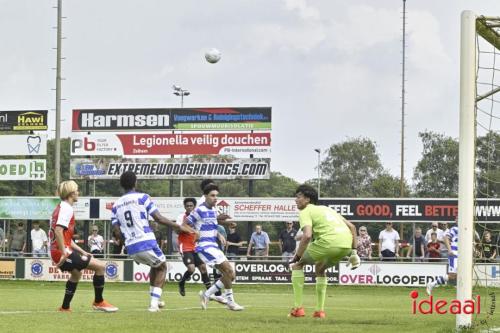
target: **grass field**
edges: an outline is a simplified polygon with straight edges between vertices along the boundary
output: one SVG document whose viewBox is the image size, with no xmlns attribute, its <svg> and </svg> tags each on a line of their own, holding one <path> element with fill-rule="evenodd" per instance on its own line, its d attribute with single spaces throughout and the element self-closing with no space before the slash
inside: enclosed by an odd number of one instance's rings
<svg viewBox="0 0 500 333">
<path fill-rule="evenodd" d="M 118 333 L 163 332 L 309 332 L 442 332 L 453 332 L 455 317 L 451 315 L 412 315 L 409 292 L 415 288 L 393 287 L 366 287 L 328 286 L 326 305 L 327 318 L 323 320 L 311 318 L 315 301 L 314 286 L 306 286 L 304 297 L 307 316 L 303 318 L 286 318 L 293 301 L 291 286 L 263 285 L 237 285 L 234 289 L 237 302 L 247 307 L 243 312 L 231 312 L 221 305 L 211 302 L 207 311 L 202 311 L 199 306 L 197 293 L 201 286 L 188 285 L 186 298 L 179 295 L 175 284 L 165 285 L 163 298 L 167 303 L 166 309 L 159 313 L 150 313 L 146 311 L 149 301 L 146 284 L 121 283 L 107 283 L 104 297 L 120 308 L 119 312 L 110 314 L 93 311 L 90 306 L 93 299 L 93 291 L 91 283 L 80 283 L 72 304 L 73 313 L 56 313 L 64 294 L 64 282 L 0 281 L 0 333 L 27 332 L 33 333 L 76 332 L 114 332 Z M 491 298 L 488 294 L 496 289 L 475 291 L 481 294 L 484 305 L 479 318 L 484 318 L 490 308 Z M 500 313 L 494 315 L 476 331 L 483 331 L 500 326 Z M 449 288 L 436 289 L 435 297 L 451 300 L 456 290 Z M 419 289 L 420 300 L 426 291 Z"/>
</svg>

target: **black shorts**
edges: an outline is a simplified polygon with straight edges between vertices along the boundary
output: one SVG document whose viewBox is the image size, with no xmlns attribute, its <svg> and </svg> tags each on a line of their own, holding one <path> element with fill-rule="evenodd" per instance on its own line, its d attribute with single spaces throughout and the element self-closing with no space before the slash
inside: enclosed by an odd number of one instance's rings
<svg viewBox="0 0 500 333">
<path fill-rule="evenodd" d="M 70 272 L 75 269 L 80 270 L 78 271 L 85 269 L 89 265 L 91 258 L 92 257 L 88 256 L 85 261 L 84 258 L 82 258 L 81 254 L 75 251 L 73 251 L 68 257 L 61 267 L 60 266 L 60 270 Z"/>
<path fill-rule="evenodd" d="M 183 252 L 182 255 L 183 263 L 187 266 L 194 263 L 195 267 L 199 267 L 200 265 L 204 264 L 202 260 L 199 257 L 197 253 L 193 252 Z"/>
</svg>

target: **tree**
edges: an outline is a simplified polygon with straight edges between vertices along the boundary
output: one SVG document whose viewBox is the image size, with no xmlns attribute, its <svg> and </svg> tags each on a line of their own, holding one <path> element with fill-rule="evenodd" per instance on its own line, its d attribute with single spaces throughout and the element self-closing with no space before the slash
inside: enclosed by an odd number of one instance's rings
<svg viewBox="0 0 500 333">
<path fill-rule="evenodd" d="M 345 197 L 369 197 L 373 196 L 373 191 L 372 187 L 373 183 L 384 171 L 378 154 L 376 150 L 376 144 L 368 138 L 353 138 L 338 144 L 333 144 L 327 151 L 327 156 L 320 164 L 322 179 L 322 196 Z"/>
<path fill-rule="evenodd" d="M 498 151 L 500 148 L 500 136 L 497 132 L 491 131 L 484 136 L 480 137 L 479 136 L 476 142 L 477 150 L 477 154 L 476 161 L 477 165 L 476 172 L 477 181 L 476 186 L 477 197 L 498 197 L 500 194 L 500 155 Z"/>
<path fill-rule="evenodd" d="M 429 131 L 419 133 L 423 146 L 422 158 L 419 160 L 415 169 L 413 178 L 415 183 L 415 190 L 418 197 L 456 197 L 458 190 L 458 143 L 456 139 L 440 134 Z"/>
</svg>

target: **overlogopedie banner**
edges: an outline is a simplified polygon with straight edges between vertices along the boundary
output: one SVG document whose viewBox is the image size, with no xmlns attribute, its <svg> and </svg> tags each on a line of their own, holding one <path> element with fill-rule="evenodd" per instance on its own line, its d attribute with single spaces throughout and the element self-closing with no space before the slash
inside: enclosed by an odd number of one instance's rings
<svg viewBox="0 0 500 333">
<path fill-rule="evenodd" d="M 216 158 L 198 157 L 188 158 L 152 159 L 148 158 L 132 159 L 95 158 L 91 159 L 72 159 L 70 167 L 70 178 L 75 179 L 118 179 L 124 171 L 134 171 L 138 179 L 198 179 L 203 178 L 226 179 L 269 179 L 270 175 L 270 159 L 258 158 L 246 159 L 228 158 L 220 157 Z"/>
<path fill-rule="evenodd" d="M 89 134 L 82 132 L 74 132 L 71 138 L 71 156 L 101 156 L 148 157 L 163 158 L 170 155 L 232 155 L 238 157 L 247 157 L 252 154 L 256 157 L 270 157 L 271 149 L 271 132 L 254 132 L 250 133 L 235 132 L 159 133 L 122 133 L 96 132 Z"/>
</svg>

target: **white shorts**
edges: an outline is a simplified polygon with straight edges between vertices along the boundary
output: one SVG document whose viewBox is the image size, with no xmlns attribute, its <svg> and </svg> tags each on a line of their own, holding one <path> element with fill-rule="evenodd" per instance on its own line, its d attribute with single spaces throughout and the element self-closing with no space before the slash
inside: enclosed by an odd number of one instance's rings
<svg viewBox="0 0 500 333">
<path fill-rule="evenodd" d="M 162 263 L 166 262 L 166 259 L 164 255 L 158 247 L 153 249 L 144 251 L 138 252 L 129 256 L 131 258 L 138 263 L 147 265 L 154 268 L 159 267 Z"/>
<path fill-rule="evenodd" d="M 205 248 L 197 248 L 196 251 L 199 256 L 206 265 L 212 266 L 220 264 L 226 261 L 227 261 L 227 259 L 223 252 L 218 248 L 214 247 L 207 247 Z"/>
<path fill-rule="evenodd" d="M 458 257 L 456 256 L 449 256 L 448 259 L 448 273 L 457 273 L 458 259 Z"/>
</svg>

